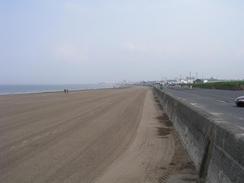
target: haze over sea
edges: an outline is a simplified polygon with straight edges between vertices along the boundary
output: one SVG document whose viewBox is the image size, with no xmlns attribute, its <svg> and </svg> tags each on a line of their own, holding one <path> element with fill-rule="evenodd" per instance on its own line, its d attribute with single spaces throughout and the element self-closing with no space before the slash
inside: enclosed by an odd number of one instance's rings
<svg viewBox="0 0 244 183">
<path fill-rule="evenodd" d="M 114 86 L 111 84 L 104 83 L 100 83 L 98 84 L 73 84 L 51 85 L 0 85 L 0 95 L 18 94 L 31 93 L 53 92 L 59 91 L 63 91 L 64 89 L 68 89 L 71 91 L 80 90 L 93 89 L 110 88 Z"/>
</svg>

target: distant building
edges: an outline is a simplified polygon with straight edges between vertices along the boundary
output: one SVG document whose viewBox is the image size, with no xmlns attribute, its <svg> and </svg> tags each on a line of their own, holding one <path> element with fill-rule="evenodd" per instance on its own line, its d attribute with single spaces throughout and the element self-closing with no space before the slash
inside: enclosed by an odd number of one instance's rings
<svg viewBox="0 0 244 183">
<path fill-rule="evenodd" d="M 208 80 L 206 79 L 202 81 L 204 82 L 202 83 L 208 83 Z"/>
<path fill-rule="evenodd" d="M 180 82 L 180 84 L 187 84 L 188 83 L 187 80 L 182 79 L 178 82 Z"/>
<path fill-rule="evenodd" d="M 204 83 L 204 81 L 200 79 L 196 79 L 195 81 L 194 79 L 194 84 L 200 84 Z"/>
</svg>

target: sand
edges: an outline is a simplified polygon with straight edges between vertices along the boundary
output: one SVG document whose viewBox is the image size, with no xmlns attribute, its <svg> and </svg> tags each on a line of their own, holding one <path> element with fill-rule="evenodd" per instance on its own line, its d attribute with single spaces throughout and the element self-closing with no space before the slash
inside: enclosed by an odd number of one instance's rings
<svg viewBox="0 0 244 183">
<path fill-rule="evenodd" d="M 175 131 L 168 119 L 163 113 L 154 99 L 152 92 L 149 88 L 137 87 L 132 88 L 95 90 L 78 92 L 72 92 L 65 94 L 61 92 L 53 93 L 31 94 L 7 96 L 0 96 L 0 182 L 9 183 L 57 183 L 61 182 L 74 183 L 112 183 L 161 182 L 196 182 L 196 172 L 186 153 L 182 147 Z"/>
</svg>

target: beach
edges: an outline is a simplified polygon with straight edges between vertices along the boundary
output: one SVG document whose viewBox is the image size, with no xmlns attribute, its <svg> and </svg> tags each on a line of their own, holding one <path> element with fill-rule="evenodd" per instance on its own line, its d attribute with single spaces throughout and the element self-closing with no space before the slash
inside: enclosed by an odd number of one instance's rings
<svg viewBox="0 0 244 183">
<path fill-rule="evenodd" d="M 146 87 L 130 87 L 132 88 L 91 90 L 66 93 L 62 92 L 0 96 L 0 182 L 9 183 L 54 183 L 65 182 L 74 183 L 78 182 L 85 183 L 91 182 L 102 183 L 117 182 L 121 183 L 150 182 L 178 182 L 185 180 L 195 180 L 195 171 L 187 154 L 182 147 L 175 131 L 155 100 L 151 89 Z"/>
</svg>

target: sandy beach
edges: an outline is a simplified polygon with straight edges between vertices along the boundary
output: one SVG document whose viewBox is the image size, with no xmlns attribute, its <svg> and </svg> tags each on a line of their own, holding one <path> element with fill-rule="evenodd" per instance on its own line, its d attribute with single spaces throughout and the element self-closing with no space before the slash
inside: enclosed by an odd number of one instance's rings
<svg viewBox="0 0 244 183">
<path fill-rule="evenodd" d="M 167 117 L 163 113 L 149 88 L 137 87 L 119 89 L 107 89 L 65 93 L 64 92 L 0 96 L 0 182 L 7 183 L 58 183 L 62 182 L 77 183 L 110 183 L 162 182 L 195 182 L 196 173 L 174 130 Z"/>
</svg>

